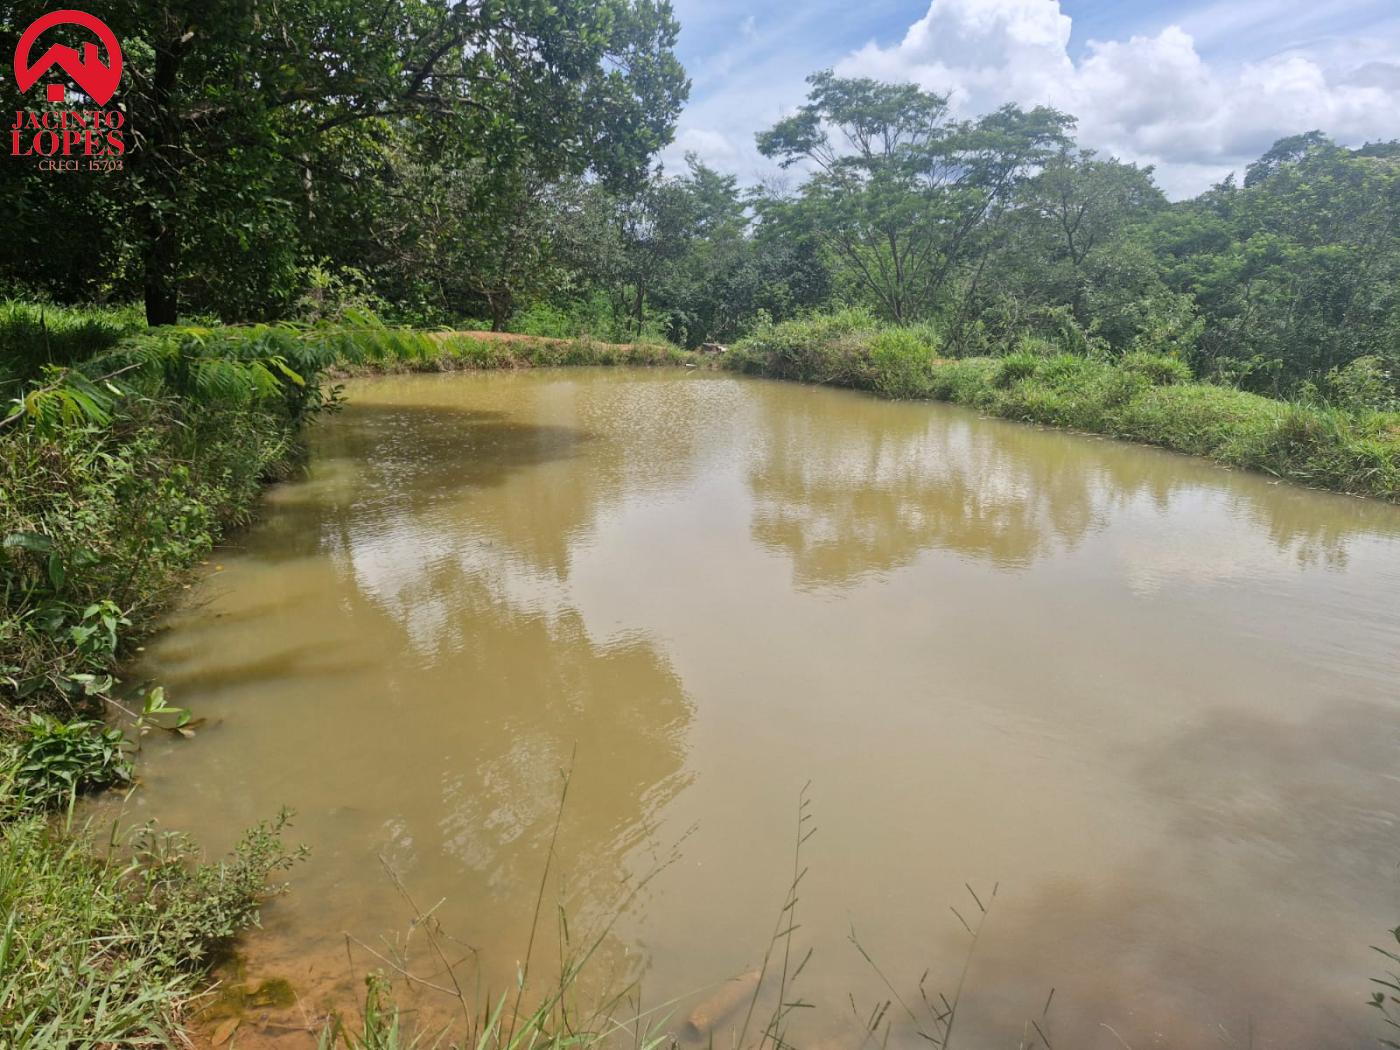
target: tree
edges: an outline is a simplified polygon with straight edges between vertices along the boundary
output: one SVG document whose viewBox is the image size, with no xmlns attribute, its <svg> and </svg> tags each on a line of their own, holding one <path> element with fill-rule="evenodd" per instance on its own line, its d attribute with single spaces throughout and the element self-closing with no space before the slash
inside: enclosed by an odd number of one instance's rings
<svg viewBox="0 0 1400 1050">
<path fill-rule="evenodd" d="M 1167 205 L 1152 180 L 1151 171 L 1088 152 L 1065 148 L 1019 185 L 1014 199 L 980 239 L 957 316 L 977 319 L 1014 300 L 1020 315 L 1034 314 L 1037 308 L 1070 307 L 1078 324 L 1085 329 L 1097 327 L 1115 345 L 1126 346 L 1136 332 L 1136 302 L 1167 293 L 1150 255 L 1133 251 L 1123 234 Z"/>
<path fill-rule="evenodd" d="M 947 98 L 912 86 L 838 77 L 828 70 L 809 77 L 809 102 L 796 113 L 758 136 L 759 151 L 788 167 L 804 160 L 815 169 L 803 186 L 794 208 L 885 314 L 900 324 L 928 312 L 983 223 L 1008 200 L 1017 183 L 1067 145 L 1068 116 L 1043 106 L 1027 112 L 1010 105 L 972 122 L 951 120 Z"/>
<path fill-rule="evenodd" d="M 539 177 L 589 170 L 618 183 L 637 180 L 651 155 L 667 141 L 689 87 L 673 51 L 678 28 L 667 0 L 614 0 L 558 5 L 542 0 L 283 0 L 124 0 L 105 12 L 127 55 L 122 93 L 136 140 L 124 174 L 88 182 L 94 195 L 122 201 L 124 234 L 136 245 L 150 323 L 175 321 L 183 273 L 204 248 L 208 230 L 235 231 L 246 261 L 257 263 L 279 247 L 296 246 L 296 232 L 310 223 L 335 222 L 326 204 L 351 190 L 372 193 L 386 147 L 409 125 L 469 144 L 490 168 L 516 170 L 521 153 L 528 153 Z M 43 5 L 25 0 L 3 18 L 4 37 L 15 38 Z"/>
<path fill-rule="evenodd" d="M 1152 181 L 1152 169 L 1123 163 L 1114 158 L 1101 161 L 1093 151 L 1064 149 L 1046 164 L 1040 172 L 1026 182 L 1018 204 L 1045 223 L 1054 236 L 1054 254 L 1067 260 L 1073 267 L 1081 267 L 1090 253 L 1128 223 L 1145 218 L 1166 205 L 1165 197 Z"/>
<path fill-rule="evenodd" d="M 722 174 L 702 163 L 694 153 L 686 155 L 687 173 L 669 181 L 664 198 L 670 202 L 669 222 L 661 230 L 671 238 L 673 250 L 659 281 L 653 281 L 652 299 L 667 318 L 667 335 L 680 345 L 695 346 L 705 341 L 724 340 L 736 335 L 744 318 L 752 313 L 758 275 L 752 265 L 754 250 L 748 236 L 749 220 L 736 176 Z"/>
<path fill-rule="evenodd" d="M 1229 180 L 1197 199 L 1174 206 L 1144 227 L 1143 234 L 1173 290 L 1194 296 L 1207 321 L 1198 345 L 1203 370 L 1269 393 L 1287 393 L 1303 379 L 1320 380 L 1333 370 L 1363 356 L 1394 361 L 1400 354 L 1394 336 L 1400 317 L 1400 162 L 1381 143 L 1353 152 L 1316 133 L 1282 139 L 1250 168 L 1243 187 Z"/>
</svg>

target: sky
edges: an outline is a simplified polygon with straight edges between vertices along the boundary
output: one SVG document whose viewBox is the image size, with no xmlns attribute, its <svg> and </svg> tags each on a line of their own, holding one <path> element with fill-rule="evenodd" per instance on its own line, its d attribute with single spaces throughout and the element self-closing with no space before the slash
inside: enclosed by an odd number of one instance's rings
<svg viewBox="0 0 1400 1050">
<path fill-rule="evenodd" d="M 1053 105 L 1077 117 L 1079 144 L 1127 161 L 1154 165 L 1158 183 L 1174 199 L 1193 196 L 1255 159 L 1283 136 L 1319 128 L 1347 146 L 1400 137 L 1400 0 L 1180 0 L 806 0 L 777 4 L 743 0 L 673 0 L 681 28 L 678 50 L 692 81 L 690 100 L 678 123 L 675 142 L 661 155 L 668 171 L 682 171 L 687 151 L 749 184 L 773 176 L 778 169 L 755 151 L 754 136 L 805 102 L 807 74 L 830 67 L 839 74 L 911 82 L 950 97 L 957 116 L 974 116 L 1009 102 Z"/>
</svg>

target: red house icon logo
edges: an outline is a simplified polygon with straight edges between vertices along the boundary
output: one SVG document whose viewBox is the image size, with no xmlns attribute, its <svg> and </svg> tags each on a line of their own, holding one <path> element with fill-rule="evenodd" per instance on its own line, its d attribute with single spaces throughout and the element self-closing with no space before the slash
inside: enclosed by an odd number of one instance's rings
<svg viewBox="0 0 1400 1050">
<path fill-rule="evenodd" d="M 15 78 L 21 91 L 28 91 L 52 67 L 57 66 L 99 106 L 105 105 L 116 91 L 122 73 L 122 54 L 118 41 L 109 27 L 95 16 L 76 10 L 58 10 L 43 15 L 28 27 L 18 42 L 14 59 Z M 93 43 L 83 43 L 81 57 L 75 48 L 60 44 L 53 45 L 36 61 L 30 64 L 30 54 L 39 36 L 49 28 L 63 24 L 72 24 L 91 30 L 98 38 L 106 55 L 106 63 L 99 59 L 99 47 Z M 65 98 L 64 85 L 51 83 L 47 87 L 47 99 L 51 102 L 62 102 Z"/>
</svg>

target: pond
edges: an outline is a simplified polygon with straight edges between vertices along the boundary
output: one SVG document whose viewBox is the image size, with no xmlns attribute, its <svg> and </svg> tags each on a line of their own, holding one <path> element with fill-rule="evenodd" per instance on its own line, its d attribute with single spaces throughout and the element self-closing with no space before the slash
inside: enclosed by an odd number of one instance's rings
<svg viewBox="0 0 1400 1050">
<path fill-rule="evenodd" d="M 243 978 L 289 980 L 301 1003 L 259 1015 L 267 1045 L 305 1046 L 307 1017 L 358 1001 L 366 971 L 401 965 L 444 979 L 413 914 L 429 911 L 475 987 L 502 992 L 514 983 L 545 886 L 531 982 L 547 984 L 560 956 L 559 905 L 575 950 L 598 935 L 597 983 L 639 977 L 643 1005 L 681 1022 L 696 1001 L 762 960 L 792 880 L 799 800 L 809 808 L 793 957 L 813 951 L 791 994 L 815 1005 L 792 1020 L 798 1045 L 858 1046 L 857 1021 L 887 999 L 894 1045 L 928 1045 L 921 994 L 961 992 L 954 1045 L 1015 1047 L 1037 1022 L 1057 1047 L 1352 1047 L 1367 1041 L 1372 951 L 1400 919 L 1400 508 L 1296 488 L 1157 450 L 983 418 L 962 409 L 703 372 L 574 369 L 353 380 L 346 410 L 315 425 L 306 475 L 270 489 L 259 522 L 214 557 L 136 669 L 207 722 L 192 740 L 148 738 L 126 820 L 157 819 L 221 851 L 248 825 L 289 805 L 311 854 L 244 946 Z M 402 1000 L 421 1024 L 450 1016 L 439 995 L 423 988 Z M 742 1009 L 714 1028 L 715 1045 L 732 1043 Z"/>
</svg>

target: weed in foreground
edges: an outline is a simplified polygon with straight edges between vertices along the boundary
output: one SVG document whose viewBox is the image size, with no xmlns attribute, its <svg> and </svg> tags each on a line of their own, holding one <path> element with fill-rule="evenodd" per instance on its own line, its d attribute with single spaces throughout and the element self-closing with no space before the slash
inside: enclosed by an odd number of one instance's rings
<svg viewBox="0 0 1400 1050">
<path fill-rule="evenodd" d="M 677 859 L 675 852 L 634 887 L 597 934 L 570 951 L 565 918 L 560 911 L 561 965 L 559 978 L 528 1011 L 531 959 L 570 775 L 566 772 L 527 948 L 514 988 L 497 996 L 466 993 L 462 968 L 477 952 L 453 959 L 460 946 L 442 931 L 430 909 L 420 908 L 393 870 L 385 868 L 413 915 L 410 933 L 425 935 L 436 968 L 427 972 L 409 966 L 406 943 L 392 956 L 347 937 L 385 968 L 368 976 L 363 1004 L 354 1023 L 333 1017 L 320 1033 L 320 1050 L 526 1050 L 558 1050 L 612 1046 L 645 1050 L 686 1044 L 741 1050 L 794 1050 L 803 1044 L 801 1017 L 819 1007 L 797 991 L 797 984 L 813 958 L 813 949 L 801 947 L 799 912 L 801 888 L 808 873 L 803 851 L 815 832 L 808 784 L 800 791 L 795 814 L 792 872 L 759 965 L 739 977 L 721 983 L 676 1026 L 670 1025 L 680 998 L 643 1011 L 638 984 L 632 980 L 619 992 L 597 996 L 582 1008 L 580 983 L 618 917 L 626 911 L 646 884 Z M 972 910 L 950 909 L 970 939 L 952 994 L 931 991 L 927 970 L 917 983 L 917 1001 L 900 993 L 852 929 L 849 941 L 888 993 L 865 1009 L 848 996 L 853 1031 L 843 1050 L 870 1050 L 909 1040 L 941 1050 L 954 1050 L 965 1043 L 954 1038 L 976 951 L 997 894 L 996 886 L 985 899 L 968 885 Z M 391 994 L 390 978 L 449 999 L 458 1017 L 431 1030 L 410 1030 Z M 1038 1016 L 1026 1020 L 1019 1050 L 1053 1050 L 1048 1016 L 1056 992 L 1051 989 Z"/>
<path fill-rule="evenodd" d="M 332 1017 L 319 1033 L 321 1050 L 397 1050 L 408 1047 L 451 1048 L 455 1050 L 558 1050 L 624 1042 L 637 1050 L 653 1050 L 668 1040 L 664 1027 L 671 1003 L 643 1011 L 636 979 L 624 981 L 621 987 L 584 997 L 580 982 L 597 965 L 601 951 L 617 923 L 655 878 L 679 859 L 680 842 L 633 884 L 597 929 L 576 940 L 561 906 L 557 910 L 560 970 L 554 981 L 532 992 L 532 972 L 545 911 L 547 887 L 557 859 L 556 847 L 572 777 L 572 768 L 561 772 L 560 794 L 523 957 L 513 988 L 498 994 L 481 990 L 470 972 L 477 954 L 470 949 L 462 957 L 460 945 L 446 934 L 430 910 L 420 906 L 396 872 L 381 858 L 387 873 L 412 915 L 408 938 L 392 952 L 381 951 L 347 935 L 347 954 L 356 948 L 369 954 L 384 968 L 370 976 L 358 1019 Z M 408 1031 L 390 993 L 390 977 L 411 987 L 444 997 L 451 1017 L 431 1030 Z M 413 940 L 421 934 L 434 967 L 426 973 L 409 962 Z"/>
<path fill-rule="evenodd" d="M 177 1045 L 183 1018 L 203 994 L 201 975 L 240 930 L 257 923 L 260 906 L 283 888 L 269 880 L 295 863 L 302 851 L 285 849 L 281 840 L 291 815 L 286 813 L 249 831 L 225 860 L 203 863 L 189 839 L 141 827 L 100 849 L 90 829 L 57 823 L 32 812 L 0 825 L 0 910 L 4 925 L 0 943 L 0 1026 L 8 1050 L 45 1050 L 60 1046 Z"/>
</svg>

